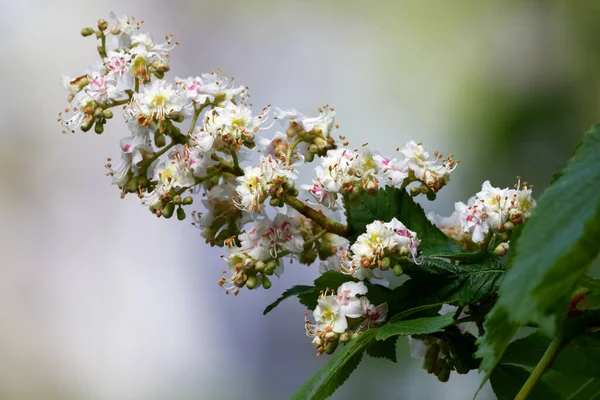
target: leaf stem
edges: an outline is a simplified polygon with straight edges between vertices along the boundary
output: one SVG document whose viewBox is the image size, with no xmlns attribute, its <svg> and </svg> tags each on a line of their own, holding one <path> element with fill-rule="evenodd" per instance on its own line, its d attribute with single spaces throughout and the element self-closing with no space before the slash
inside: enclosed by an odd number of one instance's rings
<svg viewBox="0 0 600 400">
<path fill-rule="evenodd" d="M 295 209 L 303 215 L 317 223 L 320 226 L 327 231 L 338 235 L 344 237 L 348 236 L 348 230 L 346 226 L 335 221 L 325 216 L 322 211 L 318 211 L 294 197 L 287 195 L 283 195 L 284 202 L 291 207 Z"/>
<path fill-rule="evenodd" d="M 244 173 L 239 164 L 239 162 L 237 154 L 235 150 L 232 150 L 231 153 L 234 165 L 234 169 L 239 172 L 241 172 L 241 175 L 245 174 Z"/>
<path fill-rule="evenodd" d="M 562 334 L 558 331 L 555 337 L 546 350 L 544 354 L 519 392 L 516 396 L 514 400 L 525 400 L 539 379 L 546 371 L 557 355 L 558 351 L 561 349 L 563 341 Z"/>
<path fill-rule="evenodd" d="M 304 248 L 305 250 L 309 248 L 313 243 L 322 237 L 327 233 L 328 233 L 327 230 L 321 230 L 320 232 L 308 239 L 304 242 Z"/>
</svg>

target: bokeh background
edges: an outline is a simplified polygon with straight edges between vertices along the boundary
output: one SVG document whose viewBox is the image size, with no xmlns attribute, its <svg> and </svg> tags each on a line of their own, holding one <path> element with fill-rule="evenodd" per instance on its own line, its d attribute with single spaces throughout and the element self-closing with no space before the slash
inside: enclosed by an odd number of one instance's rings
<svg viewBox="0 0 600 400">
<path fill-rule="evenodd" d="M 455 201 L 468 199 L 487 178 L 498 187 L 511 186 L 518 174 L 535 184 L 537 195 L 549 184 L 553 172 L 563 166 L 579 138 L 600 116 L 600 1 L 481 2 L 477 1 L 249 1 L 51 1 L 4 1 L 0 22 L 2 52 L 0 114 L 0 399 L 146 400 L 213 399 L 286 399 L 327 360 L 317 357 L 303 330 L 303 307 L 291 299 L 265 317 L 262 309 L 290 285 L 309 283 L 318 275 L 317 268 L 291 265 L 269 291 L 244 292 L 237 297 L 228 296 L 216 285 L 222 269 L 221 250 L 207 247 L 189 222 L 157 220 L 132 197 L 122 200 L 104 175 L 105 158 L 119 156 L 118 139 L 125 135 L 125 126 L 114 119 L 101 137 L 92 133 L 62 134 L 56 119 L 67 97 L 60 83 L 60 75 L 76 76 L 96 58 L 94 39 L 79 37 L 79 30 L 113 11 L 146 20 L 145 27 L 157 39 L 171 32 L 181 44 L 173 53 L 170 77 L 195 75 L 220 68 L 251 88 L 253 104 L 295 108 L 310 115 L 322 104 L 335 105 L 341 133 L 357 144 L 368 141 L 373 149 L 384 152 L 413 138 L 462 161 L 436 203 L 424 203 L 426 209 L 449 215 Z M 367 359 L 333 398 L 470 399 L 481 379 L 475 373 L 451 377 L 449 384 L 441 384 L 419 367 L 421 361 L 410 359 L 405 338 L 398 341 L 399 364 Z M 495 398 L 488 386 L 481 399 Z"/>
</svg>

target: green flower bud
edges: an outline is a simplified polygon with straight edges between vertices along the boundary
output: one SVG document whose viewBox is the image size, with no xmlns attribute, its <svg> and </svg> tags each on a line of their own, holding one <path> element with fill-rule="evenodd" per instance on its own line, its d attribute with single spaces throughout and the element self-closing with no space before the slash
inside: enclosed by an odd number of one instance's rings
<svg viewBox="0 0 600 400">
<path fill-rule="evenodd" d="M 165 135 L 161 133 L 157 130 L 154 135 L 154 141 L 157 147 L 164 147 L 166 144 L 166 140 Z"/>
<path fill-rule="evenodd" d="M 175 210 L 175 205 L 172 203 L 168 203 L 162 210 L 163 216 L 168 219 L 171 218 Z"/>
<path fill-rule="evenodd" d="M 186 214 L 184 209 L 181 207 L 180 206 L 177 210 L 177 217 L 180 221 L 185 219 L 186 218 Z"/>
<path fill-rule="evenodd" d="M 193 202 L 193 198 L 191 196 L 187 196 L 183 199 L 182 204 L 185 205 L 191 205 Z"/>
<path fill-rule="evenodd" d="M 95 33 L 95 30 L 93 28 L 89 27 L 86 27 L 81 30 L 81 34 L 83 37 L 87 37 L 90 36 Z"/>
<path fill-rule="evenodd" d="M 386 270 L 389 269 L 391 261 L 389 257 L 384 257 L 381 261 L 381 268 L 382 270 Z"/>
<path fill-rule="evenodd" d="M 339 342 L 342 343 L 348 343 L 346 342 L 350 341 L 350 334 L 346 333 L 348 332 L 343 332 L 345 333 L 340 334 L 339 338 Z"/>
<path fill-rule="evenodd" d="M 410 190 L 410 196 L 415 197 L 420 194 L 421 194 L 421 192 L 420 188 L 415 187 L 411 187 Z"/>
<path fill-rule="evenodd" d="M 324 349 L 324 352 L 328 354 L 332 354 L 336 349 L 338 346 L 339 342 L 337 341 L 332 341 L 334 342 L 330 342 Z"/>
<path fill-rule="evenodd" d="M 95 132 L 98 134 L 102 134 L 104 130 L 104 125 L 102 123 L 98 122 L 95 125 Z"/>
<path fill-rule="evenodd" d="M 269 262 L 268 262 L 265 269 L 267 274 L 270 275 L 272 275 L 277 267 L 277 263 L 275 261 L 271 261 Z"/>
<path fill-rule="evenodd" d="M 131 193 L 134 193 L 138 191 L 138 181 L 137 177 L 134 177 L 128 181 L 126 185 L 126 190 Z"/>
<path fill-rule="evenodd" d="M 307 162 L 312 162 L 314 160 L 315 154 L 316 153 L 308 152 L 310 153 L 306 154 L 305 159 Z"/>
<path fill-rule="evenodd" d="M 435 200 L 437 196 L 435 192 L 432 190 L 428 190 L 426 194 L 426 196 L 429 201 L 433 201 Z"/>
<path fill-rule="evenodd" d="M 393 272 L 395 276 L 401 276 L 403 274 L 403 270 L 401 266 L 398 264 L 397 264 L 393 266 Z"/>
<path fill-rule="evenodd" d="M 313 248 L 311 248 L 302 252 L 299 256 L 299 262 L 306 265 L 311 265 L 316 259 L 318 255 L 317 250 Z"/>
<path fill-rule="evenodd" d="M 264 270 L 266 266 L 264 262 L 262 261 L 257 261 L 255 265 L 255 270 L 258 272 L 260 272 Z"/>
<path fill-rule="evenodd" d="M 245 285 L 246 283 L 246 287 L 251 290 L 255 289 L 257 284 L 257 279 L 256 275 L 249 275 L 247 279 Z"/>
<path fill-rule="evenodd" d="M 262 282 L 261 280 L 262 286 L 266 289 L 270 289 L 272 285 L 272 284 L 269 278 L 265 275 L 262 276 Z"/>
<path fill-rule="evenodd" d="M 173 203 L 177 205 L 181 204 L 181 202 L 182 200 L 180 195 L 175 195 L 172 200 Z"/>
<path fill-rule="evenodd" d="M 103 113 L 103 117 L 107 119 L 109 119 L 113 118 L 113 114 L 112 110 L 104 110 Z"/>
</svg>

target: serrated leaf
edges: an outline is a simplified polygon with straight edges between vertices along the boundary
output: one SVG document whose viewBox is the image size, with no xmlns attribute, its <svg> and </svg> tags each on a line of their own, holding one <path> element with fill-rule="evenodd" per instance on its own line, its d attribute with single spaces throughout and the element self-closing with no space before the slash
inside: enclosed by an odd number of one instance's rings
<svg viewBox="0 0 600 400">
<path fill-rule="evenodd" d="M 499 400 L 513 400 L 530 375 L 529 371 L 519 366 L 500 364 L 493 372 L 490 379 L 493 390 Z M 561 400 L 561 395 L 543 381 L 538 381 L 532 390 L 529 394 L 528 398 L 532 399 L 557 400 Z"/>
<path fill-rule="evenodd" d="M 358 365 L 367 346 L 374 338 L 377 333 L 378 329 L 369 329 L 361 334 L 359 337 L 351 341 L 342 348 L 337 350 L 328 363 L 323 367 L 304 384 L 291 398 L 291 400 L 323 400 L 329 396 L 345 381 Z"/>
<path fill-rule="evenodd" d="M 552 362 L 552 370 L 582 376 L 600 378 L 600 334 L 586 334 L 578 336 L 564 344 L 555 360 Z M 515 341 L 510 344 L 504 354 L 500 362 L 503 364 L 510 364 L 533 368 L 539 362 L 551 341 L 544 335 L 539 332 L 536 332 L 524 338 Z"/>
<path fill-rule="evenodd" d="M 566 306 L 581 277 L 585 275 L 589 266 L 600 250 L 600 124 L 597 124 L 585 135 L 561 176 L 541 196 L 534 211 L 526 224 L 516 245 L 516 253 L 513 264 L 500 288 L 500 297 L 496 307 L 506 309 L 509 320 L 518 324 L 534 323 L 539 325 L 548 335 L 552 335 L 557 324 L 557 319 L 564 314 Z"/>
<path fill-rule="evenodd" d="M 600 161 L 600 125 L 597 124 L 585 135 L 567 166 L 548 190 L 543 193 L 517 241 L 511 243 L 512 265 L 501 284 L 499 300 L 485 320 L 486 334 L 478 341 L 479 349 L 476 355 L 482 358 L 482 367 L 487 373 L 481 385 L 483 385 L 519 327 L 528 323 L 538 324 L 547 335 L 552 336 L 560 316 L 564 315 L 569 298 L 600 249 Z"/>
<path fill-rule="evenodd" d="M 445 302 L 460 306 L 465 306 L 479 301 L 495 293 L 505 272 L 503 262 L 497 257 L 488 253 L 482 261 L 470 264 L 454 264 L 439 260 L 425 257 L 420 265 L 411 265 L 404 268 L 405 273 L 413 278 L 406 283 L 413 287 L 414 296 L 412 301 L 421 304 Z"/>
<path fill-rule="evenodd" d="M 393 362 L 397 362 L 396 345 L 398 337 L 394 336 L 382 341 L 377 340 L 373 340 L 368 346 L 366 350 L 367 354 L 371 357 L 376 358 L 384 358 L 389 360 Z"/>
<path fill-rule="evenodd" d="M 312 292 L 314 290 L 314 286 L 298 285 L 290 288 L 283 292 L 281 296 L 275 301 L 266 307 L 264 311 L 263 310 L 263 315 L 265 315 L 271 311 L 276 307 L 284 300 L 292 296 L 297 296 L 301 294 Z"/>
<path fill-rule="evenodd" d="M 444 328 L 454 323 L 454 316 L 451 312 L 450 314 L 440 315 L 433 317 L 427 317 L 404 320 L 405 319 L 392 319 L 381 327 L 380 328 L 376 338 L 378 340 L 385 340 L 391 337 L 401 335 L 414 335 L 427 334 L 441 331 Z"/>
</svg>

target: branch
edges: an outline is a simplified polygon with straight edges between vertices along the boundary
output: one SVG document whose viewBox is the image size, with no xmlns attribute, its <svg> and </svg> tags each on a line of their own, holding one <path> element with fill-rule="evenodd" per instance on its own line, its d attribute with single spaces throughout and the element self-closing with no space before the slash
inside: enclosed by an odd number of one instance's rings
<svg viewBox="0 0 600 400">
<path fill-rule="evenodd" d="M 348 228 L 344 225 L 333 220 L 325 216 L 322 211 L 318 211 L 294 197 L 287 195 L 283 195 L 284 202 L 288 205 L 296 210 L 306 217 L 312 220 L 328 232 L 336 234 L 343 237 L 347 237 L 348 233 Z"/>
</svg>

